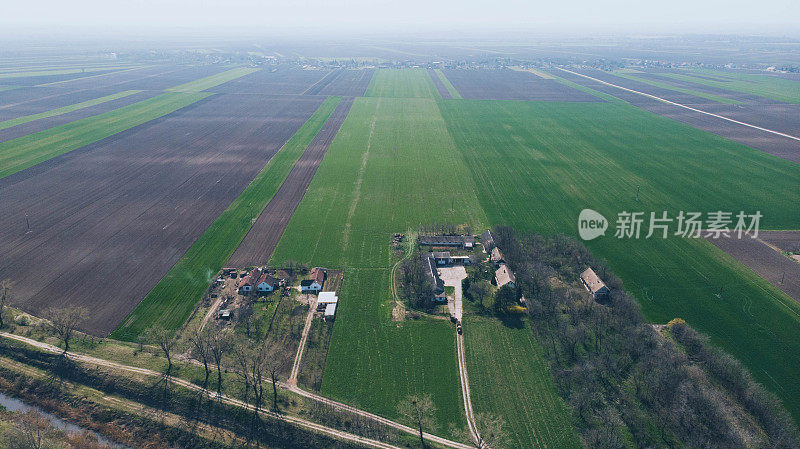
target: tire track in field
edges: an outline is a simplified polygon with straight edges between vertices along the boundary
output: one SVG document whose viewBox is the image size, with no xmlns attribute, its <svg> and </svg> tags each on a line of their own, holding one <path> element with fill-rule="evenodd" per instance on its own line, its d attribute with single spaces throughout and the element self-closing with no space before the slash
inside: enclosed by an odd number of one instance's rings
<svg viewBox="0 0 800 449">
<path fill-rule="evenodd" d="M 349 245 L 353 217 L 359 201 L 360 200 L 361 188 L 368 161 L 378 113 L 377 110 L 380 106 L 381 102 L 379 98 L 376 108 L 375 114 L 370 125 L 370 131 L 367 142 L 366 149 L 362 156 L 362 161 L 354 188 L 354 194 L 350 206 L 344 228 L 342 239 L 342 260 L 341 264 L 344 264 L 344 255 Z"/>
</svg>

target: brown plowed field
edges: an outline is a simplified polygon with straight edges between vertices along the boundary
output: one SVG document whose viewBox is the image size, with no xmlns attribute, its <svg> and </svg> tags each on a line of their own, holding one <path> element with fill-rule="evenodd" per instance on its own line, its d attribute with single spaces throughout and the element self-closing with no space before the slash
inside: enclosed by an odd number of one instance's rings
<svg viewBox="0 0 800 449">
<path fill-rule="evenodd" d="M 351 96 L 355 97 L 364 95 L 371 79 L 374 73 L 374 69 L 351 70 L 345 69 L 341 69 L 331 72 L 304 93 L 308 95 L 316 95 Z"/>
<path fill-rule="evenodd" d="M 444 84 L 437 74 L 433 69 L 428 69 L 427 71 L 442 99 L 452 99 L 452 97 Z"/>
<path fill-rule="evenodd" d="M 795 253 L 800 253 L 800 230 L 793 230 L 789 231 L 760 231 L 758 238 L 783 251 Z"/>
<path fill-rule="evenodd" d="M 228 266 L 243 267 L 266 264 L 269 260 L 293 214 L 303 197 L 327 150 L 346 117 L 353 102 L 353 98 L 344 98 L 329 118 L 322 129 L 315 137 L 299 159 L 273 198 L 267 205 L 228 262 Z"/>
<path fill-rule="evenodd" d="M 794 261 L 760 241 L 746 236 L 740 240 L 731 234 L 731 238 L 707 239 L 712 243 L 748 267 L 792 298 L 800 303 L 800 263 Z M 758 239 L 762 238 L 761 232 Z"/>
<path fill-rule="evenodd" d="M 214 65 L 205 65 L 201 66 L 160 66 L 114 73 L 98 77 L 79 79 L 58 84 L 57 87 L 65 89 L 84 89 L 113 88 L 117 90 L 164 90 L 230 69 L 230 67 L 226 67 Z"/>
<path fill-rule="evenodd" d="M 0 92 L 0 121 L 10 120 L 18 117 L 40 113 L 120 92 L 127 89 L 98 89 L 84 90 L 62 89 L 50 87 L 24 87 L 11 90 Z"/>
<path fill-rule="evenodd" d="M 547 70 L 555 75 L 576 83 L 614 96 L 643 109 L 672 119 L 688 125 L 741 143 L 750 147 L 796 163 L 800 163 L 800 142 L 787 138 L 689 110 L 634 93 L 626 91 L 556 69 Z M 596 70 L 584 70 L 580 72 L 601 80 L 601 77 L 595 77 Z M 763 127 L 780 131 L 780 126 L 773 124 Z M 700 105 L 686 105 L 703 110 Z M 613 82 L 610 78 L 607 82 L 613 83 L 618 77 L 614 77 Z"/>
<path fill-rule="evenodd" d="M 599 102 L 603 100 L 549 79 L 544 79 L 531 73 L 506 69 L 490 70 L 470 70 L 448 69 L 443 72 L 464 99 L 495 100 L 559 101 L 570 102 Z"/>
<path fill-rule="evenodd" d="M 60 115 L 36 120 L 8 128 L 0 131 L 0 142 L 2 142 L 41 131 L 88 117 L 103 113 L 153 97 L 160 93 L 153 90 L 134 94 L 118 99 L 106 102 Z"/>
<path fill-rule="evenodd" d="M 283 97 L 216 95 L 163 117 L 4 178 L 0 183 L 0 279 L 10 278 L 15 281 L 15 303 L 35 314 L 52 305 L 74 304 L 88 307 L 93 313 L 83 329 L 102 336 L 115 329 L 197 238 L 246 186 L 272 156 L 321 104 L 322 97 Z M 30 224 L 30 232 L 26 226 L 26 215 Z"/>
<path fill-rule="evenodd" d="M 81 73 L 60 74 L 54 75 L 25 76 L 4 78 L 0 80 L 0 84 L 4 85 L 21 86 L 35 86 L 41 84 L 57 82 L 76 79 L 77 78 L 110 73 L 119 70 L 117 69 L 110 69 L 108 70 L 96 71 Z"/>
<path fill-rule="evenodd" d="M 301 94 L 328 75 L 331 71 L 325 70 L 306 70 L 298 68 L 285 66 L 279 66 L 275 69 L 265 68 L 253 73 L 225 83 L 207 90 L 211 92 L 241 94 L 284 94 L 288 95 Z"/>
</svg>

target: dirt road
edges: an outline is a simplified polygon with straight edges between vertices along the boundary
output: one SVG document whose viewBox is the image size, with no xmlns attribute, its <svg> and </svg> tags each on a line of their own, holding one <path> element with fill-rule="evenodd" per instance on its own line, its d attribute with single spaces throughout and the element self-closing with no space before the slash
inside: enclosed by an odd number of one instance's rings
<svg viewBox="0 0 800 449">
<path fill-rule="evenodd" d="M 262 409 L 258 411 L 267 416 L 305 428 L 345 440 L 381 449 L 402 449 L 397 446 L 374 440 L 325 426 L 300 418 L 282 415 Z M 294 386 L 279 382 L 278 386 L 282 389 L 293 392 L 304 397 L 326 404 L 338 410 L 350 412 L 407 433 L 414 435 L 418 434 L 417 430 L 368 412 L 323 397 L 306 391 Z M 131 372 L 153 377 L 162 377 L 163 373 L 150 370 L 121 364 L 94 357 L 69 352 L 66 356 L 73 360 L 126 372 Z M 0 337 L 6 338 L 27 344 L 51 353 L 63 353 L 62 349 L 52 345 L 24 337 L 0 331 Z M 449 440 L 435 435 L 424 433 L 425 439 L 455 449 L 471 449 L 472 446 Z M 218 397 L 214 391 L 207 390 L 192 383 L 181 379 L 170 377 L 169 382 L 196 391 L 201 391 L 214 398 Z M 251 410 L 255 408 L 251 405 L 221 394 L 220 398 L 224 403 Z"/>
<path fill-rule="evenodd" d="M 465 357 L 465 348 L 463 335 L 456 333 L 456 340 L 458 356 L 459 372 L 463 399 L 468 427 L 473 439 L 478 443 L 480 439 L 478 430 L 475 424 L 474 412 L 472 407 L 470 389 Z M 463 315 L 463 294 L 462 285 L 463 279 L 467 278 L 467 274 L 464 266 L 453 266 L 439 269 L 440 276 L 445 286 L 449 286 L 454 288 L 453 300 L 447 303 L 450 309 L 450 313 L 461 323 Z"/>
<path fill-rule="evenodd" d="M 314 316 L 314 312 L 317 306 L 317 298 L 313 297 L 309 303 L 309 307 L 302 335 L 287 383 L 290 386 L 297 386 L 297 379 L 304 351 Z"/>
<path fill-rule="evenodd" d="M 688 106 L 653 95 L 620 86 L 592 77 L 565 69 L 561 68 L 561 70 L 571 74 L 580 76 L 602 84 L 651 98 L 695 112 L 721 119 L 733 123 L 748 127 L 769 133 L 798 141 L 800 141 L 800 137 L 798 137 L 748 123 L 732 119 L 727 117 L 702 110 Z"/>
</svg>

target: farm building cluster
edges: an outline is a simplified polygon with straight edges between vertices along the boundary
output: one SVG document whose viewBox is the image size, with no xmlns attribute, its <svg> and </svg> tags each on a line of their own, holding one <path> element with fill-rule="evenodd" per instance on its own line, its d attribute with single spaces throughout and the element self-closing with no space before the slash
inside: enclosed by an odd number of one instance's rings
<svg viewBox="0 0 800 449">
<path fill-rule="evenodd" d="M 430 247 L 432 251 L 421 251 L 420 255 L 423 260 L 426 276 L 431 285 L 433 293 L 432 300 L 438 302 L 447 301 L 444 284 L 440 277 L 438 268 L 456 265 L 474 265 L 486 262 L 493 263 L 495 270 L 494 281 L 498 288 L 508 285 L 515 288 L 516 280 L 514 274 L 505 262 L 501 253 L 490 230 L 488 230 L 479 236 L 480 240 L 481 252 L 477 251 L 479 247 L 474 235 L 419 235 L 417 242 L 420 247 Z"/>
<path fill-rule="evenodd" d="M 307 276 L 299 276 L 296 270 L 280 269 L 271 269 L 263 267 L 257 267 L 250 270 L 228 269 L 223 269 L 222 273 L 212 286 L 211 298 L 215 299 L 222 293 L 226 298 L 217 313 L 217 318 L 228 321 L 233 318 L 233 310 L 229 305 L 254 300 L 250 298 L 266 297 L 274 292 L 280 292 L 280 296 L 288 296 L 294 291 L 302 295 L 312 295 L 310 301 L 314 301 L 313 296 L 316 295 L 317 308 L 325 320 L 334 320 L 338 303 L 338 297 L 335 291 L 322 291 L 327 279 L 327 269 L 320 267 L 315 267 L 309 270 Z M 226 289 L 226 278 L 230 279 L 232 285 L 231 290 Z M 338 279 L 342 276 L 334 276 Z"/>
</svg>

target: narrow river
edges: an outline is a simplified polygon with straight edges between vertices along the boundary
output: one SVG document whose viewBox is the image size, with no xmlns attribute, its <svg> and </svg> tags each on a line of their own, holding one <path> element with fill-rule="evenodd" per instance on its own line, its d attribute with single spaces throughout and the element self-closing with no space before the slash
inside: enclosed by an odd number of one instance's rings
<svg viewBox="0 0 800 449">
<path fill-rule="evenodd" d="M 132 449 L 126 446 L 116 443 L 105 438 L 101 435 L 95 432 L 67 422 L 43 410 L 38 407 L 29 405 L 20 400 L 1 393 L 0 394 L 0 405 L 10 412 L 25 412 L 29 410 L 36 410 L 49 420 L 55 428 L 69 432 L 87 432 L 95 436 L 99 442 L 105 444 L 114 449 Z"/>
</svg>

